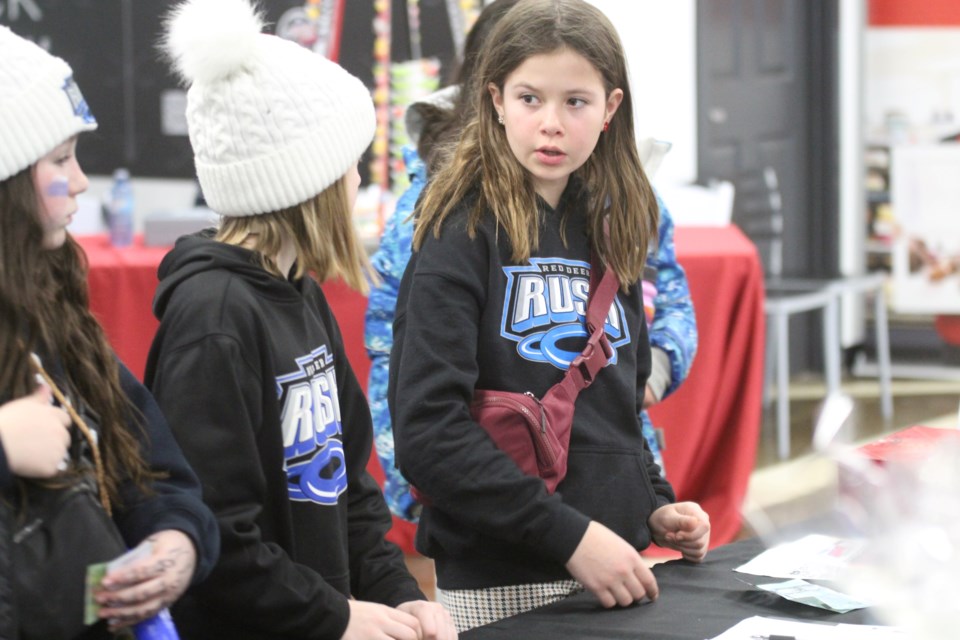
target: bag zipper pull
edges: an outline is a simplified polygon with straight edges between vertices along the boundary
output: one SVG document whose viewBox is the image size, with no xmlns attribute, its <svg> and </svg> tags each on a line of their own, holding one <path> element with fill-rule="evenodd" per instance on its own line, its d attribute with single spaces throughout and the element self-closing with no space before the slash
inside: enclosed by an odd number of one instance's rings
<svg viewBox="0 0 960 640">
<path fill-rule="evenodd" d="M 537 404 L 540 410 L 540 417 L 541 427 L 540 425 L 541 434 L 546 434 L 546 417 L 545 410 L 540 399 L 536 395 L 529 391 L 525 391 L 524 395 L 528 396 L 534 400 Z"/>
</svg>

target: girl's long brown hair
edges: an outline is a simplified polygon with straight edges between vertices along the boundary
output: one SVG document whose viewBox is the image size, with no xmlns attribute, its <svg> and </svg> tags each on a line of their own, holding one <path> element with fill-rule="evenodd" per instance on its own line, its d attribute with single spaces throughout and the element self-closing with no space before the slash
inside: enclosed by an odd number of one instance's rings
<svg viewBox="0 0 960 640">
<path fill-rule="evenodd" d="M 497 24 L 487 40 L 472 86 L 463 88 L 474 102 L 474 116 L 464 129 L 451 161 L 441 168 L 427 186 L 420 206 L 413 244 L 417 250 L 431 231 L 438 236 L 444 220 L 470 192 L 479 193 L 469 219 L 469 233 L 474 234 L 481 217 L 489 210 L 511 240 L 514 262 L 525 263 L 538 248 L 539 220 L 535 191 L 528 174 L 512 153 L 486 87 L 492 82 L 503 91 L 506 78 L 529 57 L 567 49 L 582 55 L 601 73 L 607 97 L 616 87 L 623 90 L 623 100 L 588 160 L 574 175 L 580 178 L 588 194 L 587 213 L 592 244 L 607 266 L 614 270 L 623 289 L 640 279 L 650 238 L 656 238 L 658 210 L 654 194 L 641 165 L 635 143 L 632 100 L 624 52 L 616 31 L 604 14 L 582 0 L 525 0 L 510 10 Z M 603 242 L 605 217 L 609 223 L 609 242 Z"/>
<path fill-rule="evenodd" d="M 148 469 L 136 434 L 130 427 L 142 429 L 142 417 L 126 398 L 119 381 L 119 368 L 102 328 L 89 310 L 86 255 L 69 234 L 63 246 L 53 250 L 43 248 L 44 231 L 39 220 L 31 167 L 0 183 L 0 397 L 6 401 L 27 395 L 35 389 L 37 383 L 29 362 L 30 351 L 59 357 L 71 388 L 99 415 L 99 444 L 105 467 L 105 488 L 112 503 L 121 504 L 120 485 L 129 478 L 146 490 L 153 475 Z"/>
</svg>

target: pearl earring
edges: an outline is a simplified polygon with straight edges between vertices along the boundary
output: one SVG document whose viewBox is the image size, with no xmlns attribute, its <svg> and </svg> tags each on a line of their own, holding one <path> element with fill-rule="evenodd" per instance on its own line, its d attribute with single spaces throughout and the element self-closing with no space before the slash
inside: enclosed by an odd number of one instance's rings
<svg viewBox="0 0 960 640">
<path fill-rule="evenodd" d="M 501 125 L 505 124 L 504 123 L 503 113 L 498 113 L 498 123 Z"/>
</svg>

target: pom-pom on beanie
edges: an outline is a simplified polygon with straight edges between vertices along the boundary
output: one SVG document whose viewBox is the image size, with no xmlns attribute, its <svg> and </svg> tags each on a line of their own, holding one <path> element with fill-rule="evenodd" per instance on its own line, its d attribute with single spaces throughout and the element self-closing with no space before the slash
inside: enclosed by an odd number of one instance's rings
<svg viewBox="0 0 960 640">
<path fill-rule="evenodd" d="M 335 63 L 291 41 L 262 33 L 263 21 L 256 8 L 246 0 L 187 0 L 173 9 L 168 17 L 163 47 L 188 89 L 186 118 L 198 177 L 207 205 L 223 216 L 248 216 L 281 210 L 311 199 L 341 178 L 358 160 L 372 139 L 377 121 L 369 90 L 356 78 Z"/>
<path fill-rule="evenodd" d="M 50 54 L 34 43 L 14 34 L 8 27 L 0 26 L 0 181 L 5 180 L 32 165 L 59 145 L 80 132 L 96 129 L 97 124 L 73 78 L 70 66 L 61 59 Z"/>
</svg>

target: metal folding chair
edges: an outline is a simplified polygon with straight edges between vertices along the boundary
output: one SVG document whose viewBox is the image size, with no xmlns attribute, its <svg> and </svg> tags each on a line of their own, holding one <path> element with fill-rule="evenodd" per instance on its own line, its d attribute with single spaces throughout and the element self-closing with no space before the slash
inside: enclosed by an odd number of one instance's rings
<svg viewBox="0 0 960 640">
<path fill-rule="evenodd" d="M 752 206 L 746 207 L 745 232 L 752 238 L 765 239 L 769 245 L 765 267 L 765 309 L 767 324 L 764 406 L 769 406 L 775 382 L 777 402 L 776 426 L 778 455 L 782 460 L 790 456 L 789 365 L 789 319 L 796 314 L 819 312 L 822 318 L 823 338 L 824 374 L 828 394 L 839 391 L 841 382 L 841 344 L 840 340 L 841 298 L 848 294 L 874 293 L 876 338 L 880 371 L 882 416 L 889 419 L 892 415 L 891 373 L 884 279 L 886 274 L 874 273 L 825 279 L 784 277 L 782 256 L 784 219 L 782 202 L 777 175 L 773 167 L 765 167 L 758 180 L 744 179 L 740 184 L 748 187 L 746 196 Z M 751 184 L 756 191 L 750 193 Z"/>
</svg>

